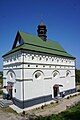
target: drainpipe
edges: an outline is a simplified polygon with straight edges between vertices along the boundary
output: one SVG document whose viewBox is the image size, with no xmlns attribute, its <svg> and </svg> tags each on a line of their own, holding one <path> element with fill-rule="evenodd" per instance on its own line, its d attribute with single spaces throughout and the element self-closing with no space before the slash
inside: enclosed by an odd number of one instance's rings
<svg viewBox="0 0 80 120">
<path fill-rule="evenodd" d="M 75 82 L 74 80 L 75 84 L 74 82 L 75 92 L 77 91 L 76 82 L 76 68 L 77 70 L 76 65 L 76 57 L 74 60 L 74 65 L 75 69 L 74 73 L 75 71 L 74 75 L 75 73 Z"/>
<path fill-rule="evenodd" d="M 22 61 L 23 59 L 22 64 L 22 87 L 23 99 L 23 114 L 25 114 L 24 107 L 24 54 L 22 50 L 22 59 L 23 57 Z"/>
</svg>

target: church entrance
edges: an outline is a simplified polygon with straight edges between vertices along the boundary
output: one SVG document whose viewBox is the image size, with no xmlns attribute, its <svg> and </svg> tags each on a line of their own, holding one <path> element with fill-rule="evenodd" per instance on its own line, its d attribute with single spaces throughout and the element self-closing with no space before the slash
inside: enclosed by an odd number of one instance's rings
<svg viewBox="0 0 80 120">
<path fill-rule="evenodd" d="M 7 99 L 11 100 L 13 96 L 12 94 L 13 88 L 14 87 L 10 84 L 9 83 L 7 87 L 6 85 L 7 92 L 8 90 Z"/>
<path fill-rule="evenodd" d="M 59 95 L 59 91 L 60 93 L 59 87 L 63 87 L 63 85 L 59 84 L 55 84 L 53 87 L 53 97 L 58 97 Z"/>
<path fill-rule="evenodd" d="M 59 92 L 59 86 L 58 85 L 54 85 L 53 87 L 53 91 L 54 97 L 57 97 Z"/>
<path fill-rule="evenodd" d="M 10 88 L 8 90 L 8 96 L 11 101 L 12 97 L 12 86 L 10 86 Z"/>
</svg>

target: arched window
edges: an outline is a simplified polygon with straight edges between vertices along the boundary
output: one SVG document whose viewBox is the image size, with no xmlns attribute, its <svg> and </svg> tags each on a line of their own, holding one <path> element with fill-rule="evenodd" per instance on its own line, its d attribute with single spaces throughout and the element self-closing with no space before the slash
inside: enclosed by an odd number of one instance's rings
<svg viewBox="0 0 80 120">
<path fill-rule="evenodd" d="M 38 71 L 35 75 L 36 80 L 37 79 L 40 79 L 41 77 L 41 73 L 39 72 Z"/>
<path fill-rule="evenodd" d="M 66 77 L 70 76 L 71 71 L 70 73 L 69 69 L 67 72 L 66 70 Z"/>
<path fill-rule="evenodd" d="M 59 73 L 56 69 L 53 73 L 53 78 L 57 78 L 59 75 Z"/>
<path fill-rule="evenodd" d="M 33 75 L 33 79 L 36 80 L 42 80 L 43 78 L 43 72 L 38 70 L 34 72 Z"/>
<path fill-rule="evenodd" d="M 13 73 L 11 71 L 9 75 L 11 80 L 12 78 L 13 80 Z"/>
</svg>

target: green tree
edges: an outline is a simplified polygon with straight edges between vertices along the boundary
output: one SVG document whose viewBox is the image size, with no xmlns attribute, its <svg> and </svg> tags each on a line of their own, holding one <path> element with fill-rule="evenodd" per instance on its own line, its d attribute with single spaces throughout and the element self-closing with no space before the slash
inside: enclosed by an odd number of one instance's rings
<svg viewBox="0 0 80 120">
<path fill-rule="evenodd" d="M 77 70 L 75 71 L 76 77 L 76 84 L 80 84 L 80 70 L 75 69 Z"/>
</svg>

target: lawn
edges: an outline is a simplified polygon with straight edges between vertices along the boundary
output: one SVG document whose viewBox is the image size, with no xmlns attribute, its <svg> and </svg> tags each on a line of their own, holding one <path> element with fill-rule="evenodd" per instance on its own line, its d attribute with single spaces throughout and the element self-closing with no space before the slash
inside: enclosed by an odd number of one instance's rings
<svg viewBox="0 0 80 120">
<path fill-rule="evenodd" d="M 76 104 L 74 105 L 76 106 L 71 106 L 73 107 L 69 108 L 63 112 L 59 113 L 60 114 L 55 114 L 54 116 L 54 114 L 50 116 L 45 117 L 41 117 L 41 116 L 36 119 L 37 120 L 80 120 L 80 102 Z"/>
</svg>

